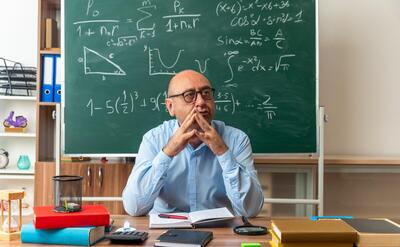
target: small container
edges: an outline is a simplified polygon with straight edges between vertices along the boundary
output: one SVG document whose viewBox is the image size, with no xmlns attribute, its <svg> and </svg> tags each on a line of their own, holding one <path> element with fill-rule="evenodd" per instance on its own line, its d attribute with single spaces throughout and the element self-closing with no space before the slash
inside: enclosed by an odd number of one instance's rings
<svg viewBox="0 0 400 247">
<path fill-rule="evenodd" d="M 54 211 L 59 212 L 76 212 L 81 210 L 82 202 L 82 183 L 83 177 L 79 176 L 62 175 L 60 176 L 53 176 L 54 186 Z"/>
<path fill-rule="evenodd" d="M 29 159 L 28 155 L 20 155 L 17 163 L 17 167 L 21 170 L 27 170 L 29 169 L 31 164 Z"/>
</svg>

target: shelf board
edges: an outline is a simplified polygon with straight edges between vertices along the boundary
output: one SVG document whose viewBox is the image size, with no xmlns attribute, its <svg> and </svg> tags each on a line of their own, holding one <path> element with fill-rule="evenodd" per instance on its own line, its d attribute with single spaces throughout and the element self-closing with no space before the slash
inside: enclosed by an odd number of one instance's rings
<svg viewBox="0 0 400 247">
<path fill-rule="evenodd" d="M 365 156 L 341 155 L 325 155 L 324 164 L 327 165 L 361 165 L 374 166 L 387 165 L 400 166 L 400 157 L 387 157 Z M 318 157 L 314 156 L 311 157 L 307 156 L 266 156 L 264 157 L 254 157 L 255 164 L 262 165 L 278 164 L 289 165 L 318 165 Z"/>
<path fill-rule="evenodd" d="M 35 175 L 28 175 L 22 174 L 24 175 L 14 174 L 0 174 L 0 179 L 3 180 L 7 179 L 12 180 L 34 180 Z"/>
<path fill-rule="evenodd" d="M 51 50 L 40 50 L 40 54 L 61 54 L 61 50 L 59 49 L 55 49 Z"/>
<path fill-rule="evenodd" d="M 21 133 L 5 132 L 0 132 L 0 137 L 15 137 L 30 138 L 34 138 L 36 137 L 36 133 Z"/>
<path fill-rule="evenodd" d="M 42 106 L 57 106 L 55 105 L 60 103 L 52 102 L 39 102 L 39 105 Z"/>
<path fill-rule="evenodd" d="M 0 169 L 0 175 L 25 175 L 23 176 L 30 175 L 34 175 L 34 167 L 29 168 L 31 169 L 25 170 L 21 170 L 17 168 L 13 167 L 12 168 L 8 168 Z"/>
<path fill-rule="evenodd" d="M 3 100 L 12 100 L 29 101 L 36 101 L 36 96 L 12 96 L 4 95 L 0 95 L 0 99 Z"/>
</svg>

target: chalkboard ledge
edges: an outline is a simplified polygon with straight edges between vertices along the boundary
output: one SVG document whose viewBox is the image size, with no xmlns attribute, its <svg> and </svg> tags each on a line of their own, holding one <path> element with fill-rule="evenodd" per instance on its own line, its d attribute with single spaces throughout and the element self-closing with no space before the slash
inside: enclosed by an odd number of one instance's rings
<svg viewBox="0 0 400 247">
<path fill-rule="evenodd" d="M 381 156 L 363 156 L 341 155 L 325 155 L 325 165 L 365 165 L 370 166 L 389 165 L 400 166 L 400 157 L 398 156 L 387 157 Z M 269 157 L 254 157 L 255 164 L 260 165 L 282 164 L 299 165 L 318 165 L 318 157 L 314 156 L 271 156 Z"/>
</svg>

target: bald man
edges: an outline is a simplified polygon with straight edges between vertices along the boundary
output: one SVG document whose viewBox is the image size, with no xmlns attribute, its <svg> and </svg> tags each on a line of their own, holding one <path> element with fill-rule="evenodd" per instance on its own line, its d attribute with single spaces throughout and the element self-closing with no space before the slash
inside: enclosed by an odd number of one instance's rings
<svg viewBox="0 0 400 247">
<path fill-rule="evenodd" d="M 137 216 L 152 213 L 189 212 L 220 207 L 226 207 L 236 214 L 250 217 L 255 216 L 261 211 L 264 199 L 254 166 L 250 142 L 248 137 L 244 132 L 213 119 L 215 113 L 214 90 L 206 77 L 194 70 L 185 70 L 175 75 L 168 84 L 168 96 L 165 101 L 169 114 L 177 119 L 172 119 L 149 131 L 144 135 L 134 167 L 122 195 L 124 208 L 131 215 Z"/>
</svg>

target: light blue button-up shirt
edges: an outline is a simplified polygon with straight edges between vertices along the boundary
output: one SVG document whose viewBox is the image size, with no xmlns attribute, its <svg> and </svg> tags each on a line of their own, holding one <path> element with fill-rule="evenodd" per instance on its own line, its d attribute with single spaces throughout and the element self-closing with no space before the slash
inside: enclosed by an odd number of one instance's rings
<svg viewBox="0 0 400 247">
<path fill-rule="evenodd" d="M 212 121 L 213 126 L 229 148 L 224 154 L 217 156 L 203 143 L 195 149 L 189 144 L 179 153 L 172 158 L 166 155 L 162 150 L 179 126 L 177 120 L 169 120 L 145 134 L 141 143 L 135 165 L 131 173 L 126 186 L 122 194 L 124 208 L 131 215 L 144 215 L 148 213 L 171 212 L 188 212 L 227 206 L 235 215 L 255 216 L 261 211 L 263 204 L 263 193 L 254 168 L 251 146 L 248 136 L 243 132 L 235 128 L 226 125 L 220 121 Z"/>
</svg>

